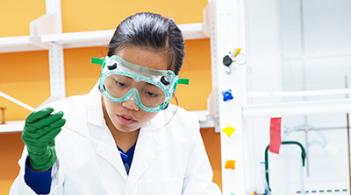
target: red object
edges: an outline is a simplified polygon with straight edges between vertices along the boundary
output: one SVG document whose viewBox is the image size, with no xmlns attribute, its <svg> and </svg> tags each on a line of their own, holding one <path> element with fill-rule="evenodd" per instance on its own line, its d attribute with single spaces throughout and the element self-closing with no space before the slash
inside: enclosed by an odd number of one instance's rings
<svg viewBox="0 0 351 195">
<path fill-rule="evenodd" d="M 281 142 L 281 117 L 277 118 L 271 118 L 270 125 L 270 144 L 269 148 L 270 152 L 274 153 L 279 154 Z"/>
</svg>

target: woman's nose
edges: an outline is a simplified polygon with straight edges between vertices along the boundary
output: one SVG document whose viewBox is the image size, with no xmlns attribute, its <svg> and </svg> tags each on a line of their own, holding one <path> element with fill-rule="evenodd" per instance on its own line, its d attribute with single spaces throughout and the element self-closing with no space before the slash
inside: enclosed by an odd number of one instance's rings
<svg viewBox="0 0 351 195">
<path fill-rule="evenodd" d="M 135 101 L 135 99 L 136 98 L 132 97 L 122 103 L 122 106 L 130 110 L 139 111 L 139 108 Z"/>
</svg>

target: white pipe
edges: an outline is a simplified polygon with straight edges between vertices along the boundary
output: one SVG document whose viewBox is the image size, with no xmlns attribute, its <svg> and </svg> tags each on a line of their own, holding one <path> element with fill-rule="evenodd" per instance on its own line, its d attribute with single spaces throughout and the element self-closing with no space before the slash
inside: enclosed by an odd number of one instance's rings
<svg viewBox="0 0 351 195">
<path fill-rule="evenodd" d="M 317 55 L 309 55 L 301 56 L 303 55 L 291 56 L 283 56 L 284 60 L 289 61 L 304 61 L 321 60 L 333 60 L 338 59 L 338 60 L 347 58 L 350 59 L 351 57 L 351 53 L 333 53 L 335 54 L 329 53 L 331 54 Z"/>
<path fill-rule="evenodd" d="M 273 97 L 297 97 L 316 96 L 323 96 L 340 95 L 351 94 L 351 89 L 332 89 L 328 90 L 315 90 L 295 91 L 282 91 L 264 92 L 260 92 L 256 91 L 252 92 L 248 92 L 248 97 L 251 98 Z"/>
<path fill-rule="evenodd" d="M 284 103 L 268 104 L 248 105 L 243 108 L 243 115 L 246 117 L 261 116 L 265 116 L 269 117 L 273 115 L 280 115 L 278 116 L 287 115 L 297 115 L 320 114 L 343 113 L 351 112 L 351 100 L 342 99 L 340 100 L 318 101 L 306 101 L 294 102 Z"/>
</svg>

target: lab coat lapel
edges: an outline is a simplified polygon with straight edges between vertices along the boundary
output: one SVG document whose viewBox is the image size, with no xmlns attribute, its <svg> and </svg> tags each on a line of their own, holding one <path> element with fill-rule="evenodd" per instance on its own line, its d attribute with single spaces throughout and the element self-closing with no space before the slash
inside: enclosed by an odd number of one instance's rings
<svg viewBox="0 0 351 195">
<path fill-rule="evenodd" d="M 87 115 L 88 125 L 92 142 L 94 145 L 95 151 L 97 155 L 107 162 L 125 179 L 128 178 L 119 152 L 112 135 L 105 123 L 102 108 L 101 95 L 98 90 L 96 84 L 88 95 Z M 105 166 L 104 164 L 100 166 Z"/>
<path fill-rule="evenodd" d="M 133 186 L 138 180 L 141 176 L 150 166 L 151 164 L 156 162 L 158 156 L 162 150 L 163 147 L 162 147 L 160 142 L 158 141 L 159 137 L 160 129 L 155 129 L 151 126 L 153 125 L 148 125 L 148 126 L 141 128 L 138 138 L 132 163 L 128 178 L 128 184 Z"/>
<path fill-rule="evenodd" d="M 95 149 L 96 154 L 111 165 L 126 181 L 127 178 L 127 174 L 118 150 L 116 146 L 115 145 L 111 146 L 108 144 L 102 143 L 95 140 L 94 143 L 95 147 L 96 151 Z M 102 165 L 100 166 L 104 166 L 106 165 Z"/>
</svg>

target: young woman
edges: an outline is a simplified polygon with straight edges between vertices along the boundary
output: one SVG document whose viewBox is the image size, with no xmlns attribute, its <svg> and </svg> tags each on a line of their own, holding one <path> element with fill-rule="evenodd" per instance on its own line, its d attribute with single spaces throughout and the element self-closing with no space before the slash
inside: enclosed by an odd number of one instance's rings
<svg viewBox="0 0 351 195">
<path fill-rule="evenodd" d="M 181 32 L 173 20 L 151 13 L 138 13 L 127 18 L 118 26 L 109 44 L 108 56 L 103 59 L 95 59 L 95 62 L 102 64 L 101 74 L 98 84 L 86 95 L 69 97 L 51 104 L 30 114 L 26 119 L 22 137 L 26 147 L 19 162 L 21 168 L 18 176 L 12 185 L 10 193 L 15 195 L 36 194 L 95 195 L 138 195 L 217 195 L 221 193 L 218 188 L 212 181 L 212 170 L 200 135 L 198 121 L 188 112 L 183 109 L 169 103 L 177 85 L 183 82 L 177 76 L 182 66 L 184 53 L 184 45 Z"/>
</svg>

